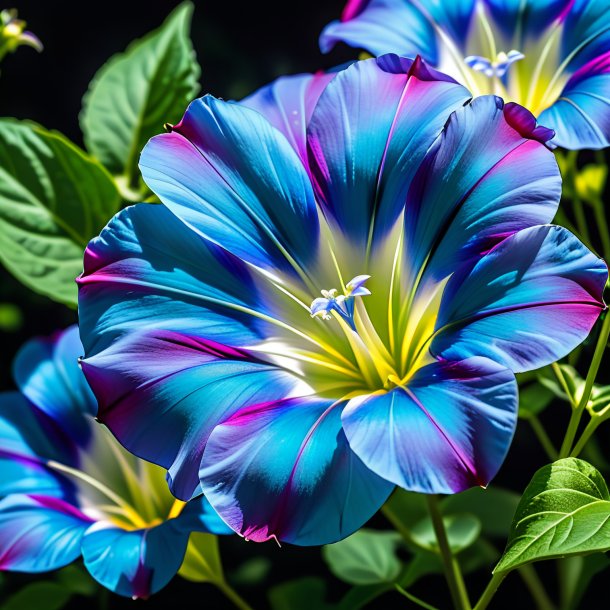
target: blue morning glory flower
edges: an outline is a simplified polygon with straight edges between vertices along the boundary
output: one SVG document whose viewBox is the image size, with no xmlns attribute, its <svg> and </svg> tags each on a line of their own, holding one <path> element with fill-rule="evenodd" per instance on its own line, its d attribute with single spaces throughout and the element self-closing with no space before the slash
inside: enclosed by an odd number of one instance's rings
<svg viewBox="0 0 610 610">
<path fill-rule="evenodd" d="M 487 485 L 497 472 L 509 448 L 517 418 L 517 389 L 514 373 L 539 368 L 565 355 L 584 339 L 603 310 L 602 292 L 607 278 L 607 266 L 566 230 L 550 224 L 559 203 L 561 183 L 555 157 L 546 145 L 549 135 L 526 109 L 489 95 L 471 99 L 467 89 L 418 60 L 389 55 L 356 63 L 331 75 L 284 77 L 238 104 L 206 96 L 191 103 L 181 122 L 148 143 L 139 160 L 144 179 L 164 204 L 139 204 L 121 211 L 88 246 L 79 285 L 80 330 L 85 350 L 82 368 L 100 404 L 99 416 L 128 450 L 166 468 L 172 493 L 186 501 L 200 488 L 224 521 L 245 538 L 257 541 L 276 539 L 302 545 L 331 543 L 354 532 L 381 507 L 395 486 L 426 493 L 454 493 L 474 485 Z"/>
<path fill-rule="evenodd" d="M 610 144 L 610 14 L 607 0 L 348 0 L 340 20 L 330 23 L 321 34 L 321 49 L 327 53 L 339 40 L 376 55 L 391 52 L 412 56 L 421 54 L 425 60 L 464 84 L 474 95 L 497 94 L 507 101 L 517 102 L 531 111 L 542 124 L 556 132 L 554 144 L 570 149 L 602 149 Z"/>
<path fill-rule="evenodd" d="M 14 371 L 20 391 L 0 393 L 0 570 L 44 572 L 60 568 L 82 556 L 86 568 L 99 583 L 121 595 L 144 598 L 164 587 L 180 568 L 191 531 L 226 533 L 230 532 L 202 496 L 186 504 L 173 498 L 167 489 L 162 469 L 127 453 L 105 428 L 95 422 L 96 402 L 78 365 L 82 349 L 76 326 L 47 339 L 34 339 L 25 344 L 16 357 Z"/>
</svg>

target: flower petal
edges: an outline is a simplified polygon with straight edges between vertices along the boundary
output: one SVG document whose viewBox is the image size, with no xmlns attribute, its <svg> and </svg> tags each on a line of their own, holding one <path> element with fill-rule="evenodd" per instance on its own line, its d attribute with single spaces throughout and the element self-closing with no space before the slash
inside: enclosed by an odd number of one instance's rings
<svg viewBox="0 0 610 610">
<path fill-rule="evenodd" d="M 307 164 L 306 139 L 306 128 L 320 95 L 326 86 L 335 76 L 334 72 L 318 72 L 314 74 L 301 74 L 282 77 L 265 86 L 238 103 L 257 111 L 263 115 L 271 125 L 284 134 L 303 162 Z"/>
<path fill-rule="evenodd" d="M 153 528 L 128 531 L 101 523 L 92 526 L 86 533 L 82 541 L 82 552 L 85 565 L 90 574 L 102 585 L 120 595 L 135 598 L 146 598 L 162 589 L 176 574 L 182 563 L 188 541 L 189 533 L 179 531 L 173 518 Z"/>
<path fill-rule="evenodd" d="M 71 440 L 60 431 L 52 419 L 39 411 L 20 394 L 16 392 L 0 392 L 0 497 L 16 493 L 33 493 L 70 498 L 74 488 L 63 477 L 54 475 L 46 466 L 46 462 L 51 459 L 68 463 L 74 463 L 76 459 L 75 447 Z"/>
<path fill-rule="evenodd" d="M 71 505 L 60 499 L 39 495 L 25 495 L 15 494 L 0 500 L 0 570 L 7 570 L 36 573 L 58 569 L 77 559 L 81 553 L 81 541 L 84 533 L 91 524 L 91 520 Z"/>
<path fill-rule="evenodd" d="M 317 545 L 337 541 L 352 533 L 365 523 L 384 503 L 393 486 L 369 471 L 351 451 L 341 429 L 340 408 L 328 400 L 313 398 L 297 398 L 263 404 L 240 410 L 214 429 L 208 441 L 201 465 L 200 473 L 203 491 L 212 505 L 233 529 L 248 539 L 260 542 L 273 538 L 299 545 Z"/>
<path fill-rule="evenodd" d="M 507 453 L 517 420 L 517 386 L 512 372 L 486 359 L 474 358 L 457 363 L 439 362 L 420 368 L 405 388 L 399 387 L 387 393 L 364 396 L 350 400 L 342 415 L 343 427 L 351 448 L 371 470 L 388 480 L 408 490 L 426 493 L 455 493 L 475 485 L 485 485 L 495 476 Z"/>
<path fill-rule="evenodd" d="M 78 358 L 83 355 L 84 350 L 80 341 L 78 327 L 74 325 L 62 332 L 47 338 L 39 338 L 28 341 L 17 353 L 13 367 L 15 379 L 21 391 L 34 405 L 53 419 L 68 436 L 82 446 L 86 445 L 90 437 L 90 417 L 94 416 L 97 410 L 96 400 L 87 384 L 78 364 Z"/>
<path fill-rule="evenodd" d="M 365 49 L 375 56 L 387 53 L 397 53 L 404 56 L 413 56 L 420 54 L 429 62 L 436 63 L 438 59 L 438 51 L 433 27 L 420 11 L 410 2 L 403 0 L 349 0 L 340 21 L 334 21 L 325 27 L 320 37 L 320 47 L 323 53 L 329 52 L 337 42 L 343 42 L 353 47 Z"/>
<path fill-rule="evenodd" d="M 561 178 L 554 155 L 538 140 L 535 121 L 529 112 L 520 107 L 504 103 L 496 96 L 481 96 L 452 115 L 442 135 L 428 153 L 408 193 L 405 216 L 405 266 L 411 269 L 413 282 L 420 277 L 424 268 L 428 276 L 439 282 L 460 265 L 480 255 L 508 235 L 527 227 L 550 222 L 556 212 L 561 192 Z"/>
<path fill-rule="evenodd" d="M 141 154 L 140 167 L 145 181 L 167 207 L 196 232 L 248 262 L 277 273 L 278 268 L 293 273 L 298 265 L 306 265 L 316 252 L 319 228 L 315 201 L 305 170 L 285 137 L 257 112 L 238 104 L 225 102 L 207 96 L 192 102 L 181 122 L 168 133 L 157 136 L 150 140 Z"/>
<path fill-rule="evenodd" d="M 83 370 L 99 402 L 99 420 L 106 424 L 124 447 L 137 456 L 167 468 L 170 487 L 176 497 L 187 500 L 199 492 L 198 469 L 208 436 L 217 423 L 244 406 L 284 397 L 295 384 L 295 380 L 275 366 L 262 362 L 246 351 L 228 347 L 212 341 L 174 332 L 157 330 L 152 332 L 135 332 L 98 354 L 86 358 L 82 363 Z"/>
<path fill-rule="evenodd" d="M 610 21 L 608 17 L 608 5 L 606 0 L 574 0 L 571 4 L 570 9 L 565 18 L 561 41 L 561 61 L 570 60 L 566 68 L 569 72 L 573 72 L 607 52 L 610 47 Z"/>
<path fill-rule="evenodd" d="M 608 275 L 606 264 L 591 252 L 566 229 L 554 226 L 539 226 L 524 230 L 508 238 L 483 257 L 472 269 L 454 275 L 447 284 L 442 301 L 431 351 L 443 358 L 460 359 L 474 355 L 488 357 L 517 372 L 538 368 L 562 358 L 585 339 L 604 307 L 602 295 Z"/>
<path fill-rule="evenodd" d="M 586 64 L 573 75 L 566 85 L 559 99 L 540 115 L 540 121 L 557 131 L 554 144 L 570 149 L 601 149 L 610 145 L 610 50 L 604 54 Z"/>
<path fill-rule="evenodd" d="M 185 532 L 200 532 L 209 533 L 217 535 L 225 535 L 234 534 L 234 532 L 222 519 L 214 509 L 205 496 L 200 495 L 187 503 L 174 522 L 175 527 L 180 531 Z"/>
<path fill-rule="evenodd" d="M 162 205 L 137 204 L 118 213 L 99 236 L 91 241 L 85 253 L 84 273 L 79 279 L 79 310 L 81 336 L 87 356 L 98 353 L 126 333 L 154 328 L 188 332 L 228 344 L 252 344 L 260 335 L 260 320 L 242 312 L 243 308 L 258 308 L 259 301 L 250 276 L 244 265 L 204 240 L 187 227 Z"/>
<path fill-rule="evenodd" d="M 321 95 L 308 128 L 309 159 L 316 192 L 324 212 L 336 221 L 337 226 L 364 250 L 372 235 L 383 235 L 393 226 L 404 206 L 404 200 L 411 180 L 426 152 L 441 130 L 451 112 L 465 102 L 469 96 L 467 91 L 448 77 L 429 69 L 418 59 L 413 61 L 390 54 L 379 58 L 358 62 L 338 74 L 329 84 Z"/>
</svg>

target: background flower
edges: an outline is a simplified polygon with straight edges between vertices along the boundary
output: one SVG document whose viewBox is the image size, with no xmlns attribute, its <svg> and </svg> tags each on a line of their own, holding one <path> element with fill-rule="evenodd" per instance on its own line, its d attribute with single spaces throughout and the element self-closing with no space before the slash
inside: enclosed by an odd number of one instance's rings
<svg viewBox="0 0 610 610">
<path fill-rule="evenodd" d="M 191 530 L 226 534 L 226 527 L 202 497 L 186 504 L 175 500 L 167 490 L 162 469 L 128 454 L 105 429 L 94 421 L 96 402 L 76 362 L 82 352 L 77 327 L 70 328 L 47 339 L 35 339 L 25 344 L 15 360 L 14 373 L 21 392 L 0 393 L 0 506 L 0 569 L 28 572 L 46 572 L 67 565 L 82 555 L 86 567 L 97 581 L 119 594 L 132 597 L 147 597 L 167 584 L 181 566 Z"/>
<path fill-rule="evenodd" d="M 524 109 L 489 95 L 470 101 L 466 89 L 417 61 L 390 55 L 354 64 L 335 75 L 319 94 L 306 85 L 296 91 L 306 97 L 283 124 L 277 118 L 294 103 L 293 90 L 276 85 L 246 103 L 268 114 L 290 140 L 253 109 L 207 96 L 192 103 L 181 122 L 150 141 L 139 162 L 145 181 L 165 205 L 138 205 L 120 212 L 87 250 L 79 297 L 85 374 L 100 402 L 100 417 L 129 450 L 167 468 L 173 493 L 187 500 L 200 485 L 224 520 L 245 537 L 260 541 L 274 538 L 304 545 L 336 541 L 360 527 L 384 502 L 395 484 L 415 491 L 449 493 L 490 482 L 505 457 L 516 424 L 516 373 L 540 367 L 562 357 L 582 341 L 604 307 L 601 295 L 607 276 L 606 266 L 565 229 L 548 225 L 557 207 L 561 182 L 554 157 L 545 145 L 550 134 Z M 310 307 L 322 290 L 324 298 L 340 296 L 345 316 L 312 317 Z M 347 280 L 366 275 L 366 297 L 352 295 Z"/>
<path fill-rule="evenodd" d="M 422 55 L 424 59 L 464 84 L 476 95 L 494 93 L 509 101 L 518 102 L 533 112 L 542 124 L 556 131 L 555 144 L 571 149 L 608 147 L 610 135 L 610 17 L 606 0 L 517 0 L 505 2 L 493 0 L 349 0 L 340 19 L 329 24 L 321 35 L 320 42 L 323 51 L 329 51 L 339 40 L 376 55 L 393 52 L 409 56 Z"/>
</svg>

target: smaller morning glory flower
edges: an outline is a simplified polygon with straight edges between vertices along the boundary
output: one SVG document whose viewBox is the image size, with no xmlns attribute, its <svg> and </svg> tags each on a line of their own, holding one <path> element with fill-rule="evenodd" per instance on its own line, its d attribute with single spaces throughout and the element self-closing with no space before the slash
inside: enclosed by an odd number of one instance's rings
<svg viewBox="0 0 610 610">
<path fill-rule="evenodd" d="M 96 402 L 78 365 L 82 347 L 75 326 L 46 339 L 34 339 L 23 346 L 15 359 L 14 372 L 20 391 L 0 393 L 0 551 L 0 570 L 37 573 L 58 569 L 82 556 L 86 568 L 98 582 L 120 595 L 145 598 L 164 587 L 180 568 L 191 531 L 226 533 L 230 532 L 202 496 L 187 503 L 175 500 L 168 491 L 162 469 L 128 454 L 102 425 L 95 423 Z"/>
<path fill-rule="evenodd" d="M 340 41 L 378 56 L 390 52 L 408 56 L 421 55 L 425 61 L 464 84 L 474 95 L 497 94 L 507 102 L 518 103 L 532 112 L 541 123 L 555 132 L 554 144 L 569 149 L 601 149 L 610 145 L 610 7 L 606 0 L 348 0 L 340 19 L 329 24 L 321 34 L 320 45 L 325 53 Z"/>
</svg>

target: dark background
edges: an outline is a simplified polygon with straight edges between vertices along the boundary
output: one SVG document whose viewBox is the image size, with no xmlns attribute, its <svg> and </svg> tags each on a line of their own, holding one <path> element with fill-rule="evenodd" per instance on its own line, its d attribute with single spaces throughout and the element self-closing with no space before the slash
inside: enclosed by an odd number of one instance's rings
<svg viewBox="0 0 610 610">
<path fill-rule="evenodd" d="M 42 55 L 24 47 L 3 62 L 0 80 L 0 115 L 32 119 L 51 129 L 57 129 L 82 146 L 78 119 L 82 96 L 95 72 L 112 55 L 160 24 L 179 1 L 105 0 L 97 2 L 54 2 L 42 0 L 19 0 L 13 4 L 46 46 Z M 326 0 L 316 3 L 309 0 L 242 2 L 196 0 L 192 37 L 202 71 L 202 91 L 226 98 L 240 98 L 279 75 L 331 67 L 355 57 L 355 51 L 343 47 L 324 57 L 318 50 L 317 38 L 324 25 L 340 15 L 345 0 Z M 258 609 L 268 607 L 265 590 L 283 581 L 310 575 L 325 575 L 329 582 L 329 599 L 336 600 L 346 588 L 329 574 L 318 549 L 248 543 L 237 537 L 221 539 L 221 552 L 228 577 L 250 558 L 264 556 L 270 565 L 266 579 L 259 585 L 240 588 L 243 595 Z M 9 365 L 18 347 L 33 335 L 47 334 L 76 321 L 76 313 L 24 288 L 5 271 L 0 268 L 0 302 L 16 305 L 21 311 L 23 322 L 10 332 L 3 332 L 0 353 L 0 390 L 13 388 Z M 150 610 L 166 608 L 173 604 L 187 604 L 209 610 L 231 608 L 230 604 L 210 585 L 193 585 L 176 577 L 167 588 L 146 602 L 125 600 L 108 594 L 99 606 L 114 609 L 144 606 Z M 526 424 L 522 423 L 506 463 L 496 482 L 522 492 L 535 469 L 544 464 L 546 459 Z M 518 577 L 511 575 L 492 604 L 491 610 L 511 608 L 522 599 L 524 610 L 533 607 Z M 440 579 L 433 577 L 421 581 L 412 592 L 443 609 L 447 607 L 446 588 Z M 567 423 L 567 407 L 545 413 L 544 425 L 559 438 Z M 370 606 L 377 609 L 416 607 L 393 593 L 380 598 Z M 469 579 L 474 599 L 485 585 L 488 575 L 481 574 Z M 547 564 L 538 567 L 552 591 L 554 581 L 553 565 Z M 582 608 L 596 608 L 594 588 Z M 13 576 L 10 582 L 17 587 L 30 577 Z M 71 603 L 70 608 L 81 608 L 85 601 L 81 598 Z M 387 526 L 379 515 L 371 525 Z M 605 444 L 608 434 L 601 434 Z"/>
</svg>

